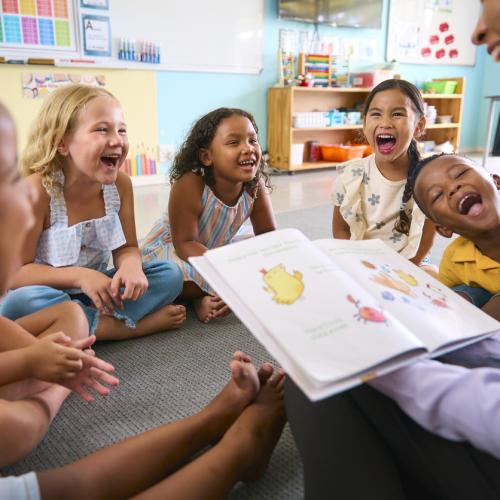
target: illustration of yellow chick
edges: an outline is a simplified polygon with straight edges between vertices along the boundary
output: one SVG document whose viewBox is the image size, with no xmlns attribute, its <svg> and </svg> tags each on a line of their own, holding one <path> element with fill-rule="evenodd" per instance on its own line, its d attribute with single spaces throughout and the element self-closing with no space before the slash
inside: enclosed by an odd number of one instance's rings
<svg viewBox="0 0 500 500">
<path fill-rule="evenodd" d="M 410 274 L 409 274 L 402 270 L 394 270 L 395 274 L 402 280 L 411 286 L 416 286 L 418 285 L 418 281 Z"/>
<path fill-rule="evenodd" d="M 283 264 L 279 264 L 268 270 L 262 269 L 263 279 L 266 285 L 264 288 L 265 291 L 273 295 L 273 300 L 279 304 L 292 304 L 301 296 L 304 289 L 304 285 L 302 281 L 302 273 L 296 270 L 291 274 L 287 272 Z"/>
</svg>

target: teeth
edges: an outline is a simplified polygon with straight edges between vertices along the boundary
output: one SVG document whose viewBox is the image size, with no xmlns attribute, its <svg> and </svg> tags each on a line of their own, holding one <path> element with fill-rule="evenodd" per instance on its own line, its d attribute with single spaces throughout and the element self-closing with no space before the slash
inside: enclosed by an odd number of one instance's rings
<svg viewBox="0 0 500 500">
<path fill-rule="evenodd" d="M 376 137 L 384 139 L 390 139 L 394 138 L 394 136 L 389 134 L 380 134 Z"/>
</svg>

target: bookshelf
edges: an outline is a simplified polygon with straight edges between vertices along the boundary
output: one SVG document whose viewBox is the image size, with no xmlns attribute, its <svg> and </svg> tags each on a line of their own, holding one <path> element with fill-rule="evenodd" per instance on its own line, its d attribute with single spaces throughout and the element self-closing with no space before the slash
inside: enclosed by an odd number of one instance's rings
<svg viewBox="0 0 500 500">
<path fill-rule="evenodd" d="M 326 111 L 341 107 L 352 108 L 363 103 L 371 89 L 365 88 L 339 88 L 275 87 L 268 90 L 268 148 L 270 157 L 269 166 L 285 170 L 294 171 L 335 167 L 338 163 L 330 162 L 304 162 L 299 165 L 291 165 L 292 144 L 302 144 L 311 140 L 326 144 L 338 144 L 350 142 L 362 142 L 362 125 L 341 125 L 329 127 L 301 128 L 293 127 L 293 114 L 299 112 Z M 449 140 L 457 151 L 459 150 L 465 80 L 461 78 L 447 78 L 441 80 L 452 80 L 457 81 L 456 94 L 421 94 L 425 102 L 436 107 L 438 115 L 452 115 L 452 123 L 439 123 L 431 124 L 426 127 L 424 140 L 434 141 L 438 144 Z"/>
</svg>

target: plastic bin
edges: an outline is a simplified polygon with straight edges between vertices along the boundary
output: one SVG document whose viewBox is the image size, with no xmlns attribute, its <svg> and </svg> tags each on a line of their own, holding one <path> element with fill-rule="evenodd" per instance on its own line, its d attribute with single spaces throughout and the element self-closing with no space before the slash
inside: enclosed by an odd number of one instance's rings
<svg viewBox="0 0 500 500">
<path fill-rule="evenodd" d="M 366 149 L 366 145 L 332 145 L 324 144 L 320 146 L 323 161 L 342 162 L 356 158 L 362 158 L 364 153 Z"/>
<path fill-rule="evenodd" d="M 422 87 L 424 92 L 427 93 L 452 94 L 454 93 L 457 86 L 457 82 L 452 80 L 450 81 L 435 81 L 425 82 Z"/>
</svg>

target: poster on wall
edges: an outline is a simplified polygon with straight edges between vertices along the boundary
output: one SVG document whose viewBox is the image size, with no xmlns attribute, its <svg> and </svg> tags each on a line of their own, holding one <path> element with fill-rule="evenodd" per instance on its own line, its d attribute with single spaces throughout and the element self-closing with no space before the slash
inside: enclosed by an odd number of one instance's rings
<svg viewBox="0 0 500 500">
<path fill-rule="evenodd" d="M 35 51 L 41 50 L 50 51 L 76 51 L 76 39 L 74 25 L 73 0 L 41 0 L 35 1 L 11 0 L 3 0 L 0 4 L 0 49 L 17 49 Z"/>
<path fill-rule="evenodd" d="M 475 65 L 476 49 L 470 42 L 470 37 L 480 13 L 480 2 L 468 0 L 390 0 L 386 60 L 394 60 L 404 63 L 443 65 Z"/>
<path fill-rule="evenodd" d="M 111 52 L 112 48 L 111 43 L 111 29 L 109 16 L 101 16 L 84 14 L 81 16 L 82 22 L 83 46 L 83 51 L 84 55 L 97 56 L 102 57 L 111 56 Z"/>
</svg>

